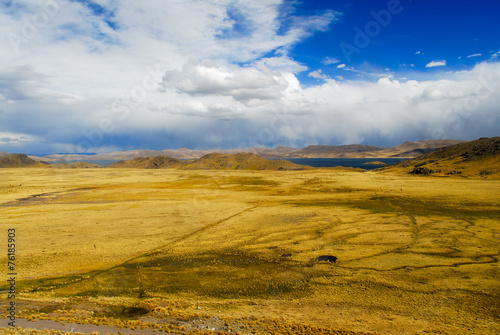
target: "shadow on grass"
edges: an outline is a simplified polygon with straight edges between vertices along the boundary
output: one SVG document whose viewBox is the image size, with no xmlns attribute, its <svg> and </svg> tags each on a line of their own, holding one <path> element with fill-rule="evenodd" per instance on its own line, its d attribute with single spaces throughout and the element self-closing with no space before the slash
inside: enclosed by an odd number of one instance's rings
<svg viewBox="0 0 500 335">
<path fill-rule="evenodd" d="M 295 202 L 288 203 L 298 207 L 333 207 L 340 206 L 358 209 L 367 210 L 373 213 L 392 213 L 416 216 L 418 215 L 427 216 L 432 215 L 450 217 L 461 219 L 498 219 L 500 216 L 500 210 L 482 208 L 473 204 L 465 204 L 461 206 L 446 205 L 435 201 L 428 201 L 411 198 L 388 196 L 377 196 L 364 200 L 352 200 L 344 201 L 336 199 L 325 201 L 324 199 L 316 201 L 312 200 Z"/>
<path fill-rule="evenodd" d="M 266 298 L 289 294 L 302 295 L 309 287 L 307 274 L 303 273 L 299 267 L 295 267 L 294 263 L 285 261 L 270 261 L 244 255 L 235 255 L 217 254 L 197 255 L 192 258 L 175 258 L 160 254 L 153 256 L 148 256 L 98 274 L 92 277 L 83 279 L 76 282 L 65 281 L 61 278 L 31 283 L 41 289 L 54 289 L 58 295 L 65 296 L 97 297 L 102 296 L 116 297 L 121 296 L 141 298 L 158 294 L 192 293 L 201 296 L 221 298 Z"/>
</svg>

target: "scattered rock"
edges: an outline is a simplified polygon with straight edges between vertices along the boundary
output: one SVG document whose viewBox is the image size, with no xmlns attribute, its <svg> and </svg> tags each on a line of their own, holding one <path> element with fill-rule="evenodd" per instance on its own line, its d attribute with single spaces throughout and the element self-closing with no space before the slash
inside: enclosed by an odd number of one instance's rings
<svg viewBox="0 0 500 335">
<path fill-rule="evenodd" d="M 447 173 L 445 174 L 447 175 L 455 175 L 462 174 L 462 171 L 455 170 Z"/>
<path fill-rule="evenodd" d="M 118 314 L 124 316 L 128 318 L 135 318 L 146 314 L 150 311 L 148 309 L 141 307 L 122 307 L 118 312 Z"/>
<path fill-rule="evenodd" d="M 415 167 L 413 170 L 408 173 L 410 174 L 417 175 L 428 176 L 434 173 L 435 173 L 435 171 L 426 167 L 418 166 L 420 167 Z"/>
<path fill-rule="evenodd" d="M 320 261 L 326 261 L 334 263 L 336 262 L 338 258 L 334 256 L 328 255 L 322 255 L 324 256 L 319 256 L 317 260 Z"/>
</svg>

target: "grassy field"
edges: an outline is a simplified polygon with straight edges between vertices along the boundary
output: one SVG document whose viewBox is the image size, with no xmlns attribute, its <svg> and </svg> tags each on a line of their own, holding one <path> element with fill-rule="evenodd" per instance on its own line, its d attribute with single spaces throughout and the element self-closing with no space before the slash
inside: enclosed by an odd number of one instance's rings
<svg viewBox="0 0 500 335">
<path fill-rule="evenodd" d="M 128 169 L 79 169 L 21 168 L 0 170 L 0 221 L 6 242 L 8 228 L 15 228 L 17 236 L 17 295 L 18 318 L 32 320 L 33 328 L 53 320 L 58 321 L 60 333 L 70 330 L 68 324 L 90 324 L 109 327 L 126 334 L 125 328 L 138 333 L 234 333 L 423 334 L 494 334 L 500 331 L 500 274 L 498 265 L 500 240 L 500 180 L 492 178 L 434 177 L 416 177 L 385 173 L 342 170 L 276 171 L 193 171 Z M 318 256 L 336 256 L 336 262 L 318 261 Z M 9 300 L 3 291 L 1 305 L 4 312 Z M 7 264 L 7 254 L 2 253 L 0 264 Z"/>
</svg>

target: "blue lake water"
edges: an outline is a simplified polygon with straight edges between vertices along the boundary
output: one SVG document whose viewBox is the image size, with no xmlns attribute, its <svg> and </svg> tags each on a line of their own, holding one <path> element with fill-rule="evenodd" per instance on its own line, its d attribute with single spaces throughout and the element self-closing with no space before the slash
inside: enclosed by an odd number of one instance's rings
<svg viewBox="0 0 500 335">
<path fill-rule="evenodd" d="M 385 165 L 365 165 L 365 163 L 379 161 L 388 165 L 397 163 L 406 160 L 402 158 L 281 158 L 296 164 L 312 166 L 313 167 L 334 167 L 339 166 L 346 167 L 361 168 L 367 170 L 371 170 L 379 168 Z M 105 166 L 112 164 L 119 160 L 85 160 L 85 161 Z M 80 162 L 82 160 L 73 160 L 69 161 L 64 161 L 50 162 L 51 164 Z"/>
<path fill-rule="evenodd" d="M 385 163 L 386 165 L 395 164 L 407 159 L 402 158 L 283 158 L 293 163 L 302 165 L 306 165 L 314 167 L 334 167 L 339 166 L 346 167 L 361 168 L 367 170 L 371 170 L 379 168 L 385 165 L 366 165 L 366 163 L 377 161 Z"/>
</svg>

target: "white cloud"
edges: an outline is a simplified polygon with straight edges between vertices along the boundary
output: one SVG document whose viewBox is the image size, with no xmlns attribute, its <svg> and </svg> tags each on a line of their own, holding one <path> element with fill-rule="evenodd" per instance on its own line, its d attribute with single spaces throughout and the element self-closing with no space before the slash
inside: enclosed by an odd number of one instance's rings
<svg viewBox="0 0 500 335">
<path fill-rule="evenodd" d="M 346 68 L 346 64 L 340 64 L 336 67 L 339 69 L 343 69 Z"/>
<path fill-rule="evenodd" d="M 309 69 L 305 66 L 285 55 L 282 55 L 278 57 L 273 57 L 263 58 L 259 60 L 253 64 L 258 68 L 266 67 L 276 71 L 283 72 L 287 72 L 296 73 L 303 72 Z"/>
<path fill-rule="evenodd" d="M 483 55 L 479 53 L 475 53 L 477 54 L 473 54 L 466 57 L 468 58 L 473 58 L 482 56 Z"/>
<path fill-rule="evenodd" d="M 496 126 L 500 120 L 495 104 L 500 103 L 500 95 L 494 93 L 500 88 L 500 64 L 482 63 L 472 70 L 453 74 L 445 79 L 430 81 L 411 81 L 401 82 L 382 77 L 377 83 L 365 82 L 330 82 L 324 85 L 307 88 L 303 93 L 305 98 L 310 102 L 310 113 L 316 117 L 309 117 L 310 123 L 314 123 L 320 143 L 337 138 L 344 143 L 362 142 L 373 136 L 380 136 L 386 138 L 435 138 L 439 137 L 456 138 L 469 138 L 479 137 L 486 133 L 493 137 L 497 133 Z M 322 124 L 334 125 L 324 128 Z M 308 127 L 303 122 L 300 127 Z M 302 102 L 301 106 L 309 105 Z"/>
<path fill-rule="evenodd" d="M 446 60 L 436 60 L 434 61 L 433 61 L 427 64 L 426 67 L 428 68 L 442 66 L 446 66 L 447 64 Z"/>
<path fill-rule="evenodd" d="M 196 96 L 211 95 L 229 96 L 239 101 L 247 101 L 253 99 L 271 99 L 281 97 L 283 90 L 289 85 L 285 78 L 272 70 L 263 66 L 259 68 L 244 68 L 233 66 L 222 67 L 211 61 L 206 61 L 199 63 L 193 61 L 185 65 L 181 71 L 177 70 L 168 71 L 164 74 L 162 85 L 165 89 L 174 90 L 180 93 Z"/>
<path fill-rule="evenodd" d="M 327 58 L 323 59 L 322 63 L 326 65 L 336 64 L 341 62 L 340 60 L 334 57 L 325 57 Z"/>
<path fill-rule="evenodd" d="M 355 73 L 360 80 L 364 80 L 367 78 L 371 79 L 378 78 L 393 78 L 394 76 L 387 67 L 384 71 L 385 72 L 381 72 L 380 69 L 374 69 L 364 66 L 365 70 L 356 69 L 355 67 L 351 66 L 342 66 L 341 68 L 345 70 L 350 72 Z"/>
<path fill-rule="evenodd" d="M 274 71 L 268 72 L 268 77 L 284 77 L 287 83 L 272 89 L 281 92 L 273 96 L 261 97 L 254 95 L 253 99 L 238 100 L 222 91 L 207 93 L 186 94 L 182 100 L 178 99 L 176 107 L 166 107 L 165 112 L 179 111 L 179 116 L 189 114 L 192 120 L 210 119 L 210 121 L 192 123 L 200 134 L 220 134 L 222 139 L 216 144 L 221 145 L 229 139 L 241 146 L 286 144 L 298 147 L 315 143 L 360 143 L 372 137 L 380 137 L 398 142 L 411 138 L 471 138 L 485 136 L 485 132 L 494 136 L 499 119 L 496 106 L 500 101 L 500 96 L 495 94 L 500 80 L 500 64 L 481 63 L 472 70 L 449 74 L 446 79 L 423 81 L 410 80 L 403 82 L 382 76 L 378 81 L 338 82 L 328 78 L 324 84 L 305 88 L 301 87 L 293 74 L 285 75 Z M 242 69 L 225 67 L 229 78 L 237 77 Z M 214 120 L 221 119 L 220 113 L 225 114 L 221 117 L 232 125 L 228 129 Z M 262 80 L 261 88 L 269 86 Z M 238 135 L 229 129 L 238 130 Z"/>
<path fill-rule="evenodd" d="M 314 71 L 309 73 L 308 76 L 311 77 L 318 79 L 328 79 L 328 76 L 323 73 L 321 69 Z"/>
<path fill-rule="evenodd" d="M 0 132 L 0 146 L 4 146 L 7 147 L 11 146 L 15 146 L 23 144 L 31 143 L 37 140 L 37 138 L 31 135 L 27 134 L 16 133 L 6 132 Z"/>
</svg>

